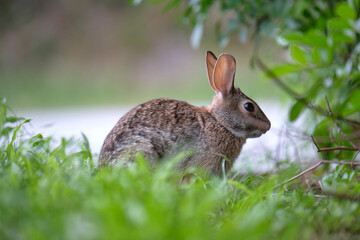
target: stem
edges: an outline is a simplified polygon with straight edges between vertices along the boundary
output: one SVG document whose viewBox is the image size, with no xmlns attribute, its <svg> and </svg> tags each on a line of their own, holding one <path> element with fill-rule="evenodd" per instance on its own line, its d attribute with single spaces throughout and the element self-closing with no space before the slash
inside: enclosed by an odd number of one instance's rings
<svg viewBox="0 0 360 240">
<path fill-rule="evenodd" d="M 283 182 L 282 185 L 294 180 L 300 177 L 313 170 L 317 168 L 318 167 L 323 164 L 321 161 L 311 167 L 307 169 L 299 174 Z"/>
<path fill-rule="evenodd" d="M 282 185 L 294 180 L 304 175 L 309 172 L 314 170 L 323 164 L 336 164 L 347 165 L 356 166 L 360 166 L 360 162 L 356 162 L 342 161 L 337 161 L 323 160 L 319 160 L 319 162 L 309 168 L 297 175 L 285 181 L 277 186 Z"/>
<path fill-rule="evenodd" d="M 311 134 L 311 138 L 313 142 L 317 149 L 317 152 L 332 151 L 337 150 L 354 151 L 360 151 L 360 149 L 358 148 L 351 148 L 343 146 L 333 147 L 323 148 L 319 148 L 319 147 L 314 137 Z"/>
</svg>

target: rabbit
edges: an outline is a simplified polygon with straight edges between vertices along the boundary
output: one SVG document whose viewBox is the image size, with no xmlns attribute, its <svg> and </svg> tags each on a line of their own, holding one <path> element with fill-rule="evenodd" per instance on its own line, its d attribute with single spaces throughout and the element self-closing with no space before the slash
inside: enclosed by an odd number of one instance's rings
<svg viewBox="0 0 360 240">
<path fill-rule="evenodd" d="M 247 138 L 256 138 L 267 132 L 271 128 L 271 123 L 255 101 L 249 98 L 238 88 L 234 88 L 234 79 L 236 67 L 236 62 L 233 56 L 225 53 L 221 54 L 218 59 L 212 52 L 208 51 L 206 57 L 206 63 L 208 79 L 211 87 L 216 93 L 210 106 L 204 107 L 196 107 L 186 102 L 170 99 L 154 99 L 139 105 L 128 112 L 121 118 L 107 136 L 102 147 L 99 157 L 99 166 L 112 165 L 128 165 L 132 163 L 136 154 L 141 152 L 151 167 L 156 166 L 161 160 L 186 150 L 191 152 L 179 162 L 178 167 L 183 170 L 191 166 L 199 167 L 214 175 L 221 176 L 224 171 L 228 173 L 239 154 Z"/>
</svg>

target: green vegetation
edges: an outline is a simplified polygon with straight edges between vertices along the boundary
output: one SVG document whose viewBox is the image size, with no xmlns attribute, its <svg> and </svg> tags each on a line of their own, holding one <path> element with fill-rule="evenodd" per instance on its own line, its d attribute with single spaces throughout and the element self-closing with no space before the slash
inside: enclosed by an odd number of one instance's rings
<svg viewBox="0 0 360 240">
<path fill-rule="evenodd" d="M 247 174 L 241 177 L 235 172 L 224 178 L 214 178 L 204 177 L 198 170 L 188 170 L 192 177 L 182 183 L 183 176 L 172 168 L 174 162 L 167 162 L 155 169 L 150 169 L 140 156 L 137 164 L 128 168 L 111 168 L 97 169 L 96 159 L 91 152 L 86 137 L 77 142 L 71 139 L 62 139 L 58 144 L 53 138 L 40 135 L 30 136 L 26 135 L 24 129 L 29 120 L 8 116 L 4 98 L 1 99 L 0 110 L 0 239 L 233 239 L 237 238 L 256 239 L 358 239 L 360 232 L 360 206 L 358 193 L 360 189 L 360 173 L 344 165 L 338 165 L 330 175 L 320 169 L 312 178 L 295 183 L 280 184 L 295 174 L 297 170 L 294 166 L 283 163 L 284 169 L 274 174 L 258 175 Z M 327 195 L 312 186 L 319 182 Z"/>
</svg>

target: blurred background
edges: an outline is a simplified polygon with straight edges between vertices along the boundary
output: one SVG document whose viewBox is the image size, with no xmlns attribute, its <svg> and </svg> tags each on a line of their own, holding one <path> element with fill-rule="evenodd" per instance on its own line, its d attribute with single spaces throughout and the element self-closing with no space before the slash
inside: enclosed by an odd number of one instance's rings
<svg viewBox="0 0 360 240">
<path fill-rule="evenodd" d="M 176 11 L 163 12 L 163 4 L 151 4 L 145 1 L 138 5 L 132 5 L 125 1 L 112 0 L 102 1 L 76 1 L 66 0 L 56 1 L 30 0 L 0 1 L 0 96 L 5 97 L 14 114 L 32 119 L 33 131 L 60 136 L 77 136 L 82 132 L 87 135 L 94 152 L 98 153 L 106 135 L 123 113 L 140 103 L 155 98 L 167 97 L 188 101 L 195 105 L 209 105 L 214 94 L 208 83 L 205 66 L 205 55 L 207 50 L 211 50 L 217 55 L 223 52 L 231 53 L 237 61 L 237 72 L 235 85 L 239 87 L 249 96 L 257 101 L 272 122 L 273 129 L 282 125 L 286 118 L 286 111 L 282 111 L 280 106 L 286 104 L 286 96 L 258 71 L 253 70 L 250 66 L 251 55 L 256 46 L 249 38 L 246 44 L 233 38 L 225 47 L 220 48 L 216 39 L 213 22 L 207 21 L 200 46 L 195 49 L 190 44 L 191 27 L 183 23 Z M 256 51 L 265 56 L 280 50 L 269 43 Z"/>
</svg>

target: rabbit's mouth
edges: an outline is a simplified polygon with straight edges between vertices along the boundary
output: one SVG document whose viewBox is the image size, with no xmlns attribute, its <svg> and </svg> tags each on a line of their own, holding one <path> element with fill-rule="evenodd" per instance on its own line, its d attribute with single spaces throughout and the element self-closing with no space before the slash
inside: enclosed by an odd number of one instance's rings
<svg viewBox="0 0 360 240">
<path fill-rule="evenodd" d="M 253 131 L 248 133 L 247 135 L 249 135 L 246 137 L 251 138 L 255 138 L 259 137 L 263 134 L 267 132 L 266 131 L 264 132 L 263 132 L 259 130 L 255 130 Z"/>
<path fill-rule="evenodd" d="M 254 126 L 247 128 L 247 137 L 250 138 L 255 138 L 259 137 L 263 134 L 264 134 L 270 129 L 270 125 L 266 125 L 265 127 Z"/>
<path fill-rule="evenodd" d="M 266 133 L 270 128 L 270 124 L 268 124 L 264 122 L 257 120 L 253 120 L 252 124 L 247 126 L 245 130 L 246 137 L 249 138 L 256 138 L 261 136 L 261 135 Z"/>
<path fill-rule="evenodd" d="M 248 127 L 244 129 L 244 128 L 239 127 L 235 135 L 242 138 L 255 138 L 259 137 L 267 132 L 267 130 L 260 130 L 254 127 Z"/>
</svg>

